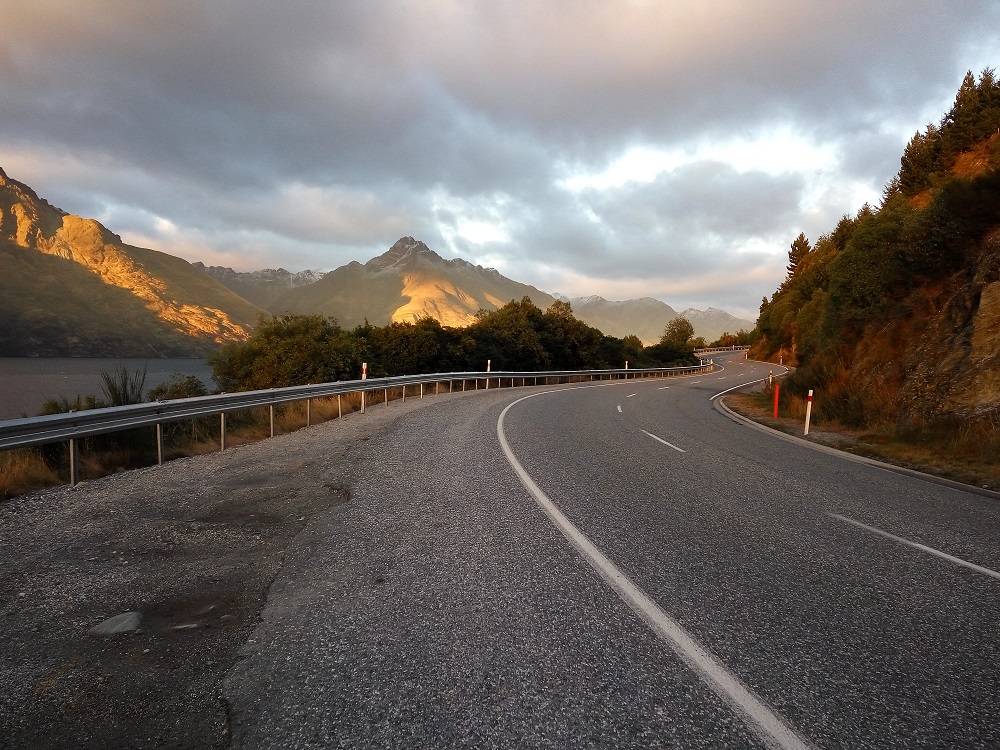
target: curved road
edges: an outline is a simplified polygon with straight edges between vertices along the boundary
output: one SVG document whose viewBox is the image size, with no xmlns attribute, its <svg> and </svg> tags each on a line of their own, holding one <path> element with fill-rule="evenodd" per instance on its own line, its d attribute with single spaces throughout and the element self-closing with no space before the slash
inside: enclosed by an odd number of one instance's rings
<svg viewBox="0 0 1000 750">
<path fill-rule="evenodd" d="M 1000 747 L 1000 506 L 995 500 L 831 456 L 742 425 L 717 412 L 709 399 L 724 389 L 766 376 L 766 368 L 736 358 L 715 374 L 683 378 L 508 390 L 441 398 L 441 406 L 405 415 L 364 451 L 345 504 L 323 524 L 312 524 L 272 590 L 264 621 L 226 684 L 235 747 L 290 747 L 507 748 L 536 747 L 825 748 Z"/>
</svg>

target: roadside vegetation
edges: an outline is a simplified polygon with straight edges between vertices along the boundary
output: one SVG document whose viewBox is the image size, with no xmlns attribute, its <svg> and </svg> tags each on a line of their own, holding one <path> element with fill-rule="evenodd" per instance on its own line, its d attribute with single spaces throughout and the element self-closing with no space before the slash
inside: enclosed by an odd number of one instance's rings
<svg viewBox="0 0 1000 750">
<path fill-rule="evenodd" d="M 342 329 L 334 319 L 309 314 L 261 318 L 253 336 L 247 341 L 225 345 L 209 358 L 214 379 L 222 393 L 357 379 L 365 362 L 370 377 L 447 372 L 481 372 L 487 369 L 517 371 L 608 369 L 696 365 L 694 349 L 707 343 L 694 337 L 691 323 L 682 317 L 671 321 L 657 344 L 645 347 L 637 336 L 610 337 L 576 319 L 569 304 L 558 300 L 544 312 L 525 297 L 493 311 L 481 311 L 473 325 L 461 329 L 444 327 L 434 319 L 375 326 L 366 323 L 351 330 Z M 208 395 L 209 389 L 197 377 L 177 375 L 146 390 L 146 373 L 121 367 L 102 374 L 102 395 L 57 396 L 46 401 L 39 414 L 52 414 L 160 400 L 169 400 Z M 81 481 L 157 463 L 156 444 L 153 427 L 82 439 L 79 452 Z M 68 483 L 68 445 L 59 443 L 35 448 L 0 453 L 0 497 L 10 497 L 39 487 Z M 221 429 L 218 416 L 164 424 L 165 460 L 219 450 Z M 283 405 L 275 409 L 277 434 L 337 418 L 360 408 L 360 394 Z M 226 447 L 262 440 L 270 435 L 270 411 L 265 408 L 227 414 Z M 400 388 L 366 394 L 369 406 L 404 396 Z M 738 335 L 726 334 L 714 345 L 728 346 L 742 343 L 751 335 L 741 331 Z M 419 386 L 407 389 L 406 398 L 419 397 Z"/>
<path fill-rule="evenodd" d="M 815 392 L 813 423 L 863 436 L 874 453 L 885 450 L 940 456 L 937 463 L 956 467 L 977 464 L 989 475 L 1000 460 L 1000 203 L 1000 84 L 990 68 L 977 78 L 967 73 L 951 108 L 940 121 L 915 134 L 903 152 L 898 174 L 886 185 L 880 205 L 866 205 L 813 242 L 801 233 L 791 242 L 786 278 L 770 299 L 763 298 L 750 357 L 797 367 L 781 388 L 781 414 L 796 414 L 810 388 Z"/>
</svg>

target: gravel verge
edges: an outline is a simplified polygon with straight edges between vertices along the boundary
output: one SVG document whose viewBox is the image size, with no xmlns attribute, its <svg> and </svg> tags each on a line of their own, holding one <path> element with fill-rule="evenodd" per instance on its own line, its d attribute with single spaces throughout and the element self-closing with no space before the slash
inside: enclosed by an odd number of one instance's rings
<svg viewBox="0 0 1000 750">
<path fill-rule="evenodd" d="M 0 637 L 3 643 L 0 672 L 0 748 L 221 748 L 230 745 L 229 713 L 221 680 L 240 658 L 240 650 L 258 625 L 272 583 L 290 555 L 308 554 L 309 526 L 331 523 L 348 503 L 352 467 L 367 441 L 403 414 L 435 404 L 436 398 L 393 403 L 262 442 L 66 487 L 31 493 L 0 505 Z M 120 615 L 119 632 L 101 635 L 93 628 Z"/>
</svg>

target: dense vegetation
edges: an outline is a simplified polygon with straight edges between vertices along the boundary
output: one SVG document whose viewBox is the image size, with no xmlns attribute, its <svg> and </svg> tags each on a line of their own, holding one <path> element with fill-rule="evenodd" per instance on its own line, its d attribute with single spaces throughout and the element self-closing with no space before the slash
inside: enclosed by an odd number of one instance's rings
<svg viewBox="0 0 1000 750">
<path fill-rule="evenodd" d="M 416 323 L 394 323 L 384 326 L 362 325 L 350 330 L 341 329 L 335 320 L 317 315 L 291 315 L 261 319 L 251 340 L 226 345 L 210 358 L 215 379 L 223 391 L 255 389 L 360 378 L 362 362 L 367 362 L 369 376 L 376 377 L 439 372 L 485 371 L 488 361 L 492 370 L 523 371 L 600 369 L 625 367 L 649 367 L 694 364 L 691 323 L 677 333 L 669 327 L 660 343 L 645 348 L 637 337 L 611 337 L 575 318 L 568 302 L 556 301 L 544 312 L 526 297 L 493 311 L 480 311 L 474 324 L 464 328 L 443 327 L 436 319 L 423 319 Z"/>
<path fill-rule="evenodd" d="M 962 346 L 959 328 L 971 325 L 983 285 L 992 281 L 990 259 L 996 251 L 996 230 L 1000 221 L 1000 86 L 990 68 L 977 79 L 967 73 L 952 107 L 940 122 L 915 135 L 904 151 L 899 172 L 886 187 L 879 207 L 863 206 L 855 216 L 845 216 L 813 245 L 802 233 L 791 243 L 787 277 L 771 298 L 761 305 L 752 356 L 800 366 L 788 382 L 793 396 L 809 388 L 822 390 L 821 413 L 853 425 L 890 424 L 913 427 L 931 421 L 930 407 L 921 406 L 914 377 L 921 361 L 946 356 L 945 333 L 952 348 Z M 952 316 L 952 333 L 943 332 L 942 311 Z M 969 302 L 964 308 L 954 302 L 967 286 Z"/>
</svg>

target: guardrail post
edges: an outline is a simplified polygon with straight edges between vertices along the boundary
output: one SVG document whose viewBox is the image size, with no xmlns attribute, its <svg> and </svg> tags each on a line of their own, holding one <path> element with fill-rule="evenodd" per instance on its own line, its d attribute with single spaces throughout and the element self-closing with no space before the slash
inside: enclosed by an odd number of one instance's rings
<svg viewBox="0 0 1000 750">
<path fill-rule="evenodd" d="M 275 419 L 274 406 L 272 403 L 269 407 L 270 429 L 270 437 L 274 438 L 275 432 Z"/>
<path fill-rule="evenodd" d="M 70 486 L 76 486 L 79 480 L 78 471 L 78 448 L 76 439 L 70 438 L 69 443 L 69 462 Z"/>
<path fill-rule="evenodd" d="M 488 359 L 487 364 L 487 369 L 486 371 L 488 374 L 491 370 L 491 360 Z M 489 389 L 489 378 L 487 374 L 486 383 L 486 389 Z"/>
<path fill-rule="evenodd" d="M 220 416 L 221 435 L 220 444 L 220 450 L 223 451 L 226 449 L 226 413 L 221 411 Z"/>
<path fill-rule="evenodd" d="M 338 419 L 342 417 L 342 411 L 341 394 L 337 393 L 338 411 Z"/>
<path fill-rule="evenodd" d="M 311 399 L 306 399 L 306 409 L 307 427 L 311 427 Z"/>
<path fill-rule="evenodd" d="M 163 432 L 162 423 L 157 423 L 156 426 L 157 454 L 157 461 L 158 465 L 163 465 Z"/>
<path fill-rule="evenodd" d="M 387 407 L 388 405 L 389 400 L 388 397 L 388 388 L 384 388 L 384 397 L 385 401 L 384 402 Z"/>
</svg>

